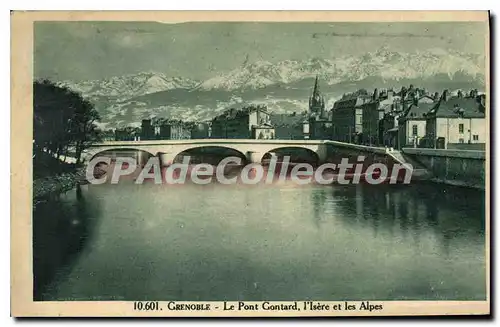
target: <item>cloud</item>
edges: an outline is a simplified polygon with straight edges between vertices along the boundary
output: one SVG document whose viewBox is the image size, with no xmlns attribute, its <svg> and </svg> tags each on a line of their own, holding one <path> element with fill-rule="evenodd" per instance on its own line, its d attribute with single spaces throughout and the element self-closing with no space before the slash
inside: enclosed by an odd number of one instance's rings
<svg viewBox="0 0 500 327">
<path fill-rule="evenodd" d="M 151 35 L 146 34 L 142 33 L 130 32 L 120 32 L 111 37 L 111 38 L 116 45 L 123 47 L 135 48 L 146 45 L 152 41 Z"/>
<path fill-rule="evenodd" d="M 36 22 L 35 27 L 35 76 L 74 80 L 92 80 L 152 70 L 175 76 L 179 75 L 196 79 L 207 79 L 219 73 L 232 70 L 240 66 L 248 55 L 250 61 L 261 60 L 276 62 L 290 59 L 305 60 L 313 56 L 329 59 L 345 56 L 356 56 L 379 47 L 381 43 L 389 44 L 391 51 L 411 51 L 436 47 L 444 47 L 467 52 L 484 50 L 484 27 L 470 24 L 438 26 L 434 23 L 383 24 L 349 23 L 284 23 L 192 22 L 192 23 L 162 20 L 146 22 L 88 22 Z M 451 37 L 454 41 L 448 45 L 447 40 Z M 83 67 L 74 68 L 75 62 Z"/>
</svg>

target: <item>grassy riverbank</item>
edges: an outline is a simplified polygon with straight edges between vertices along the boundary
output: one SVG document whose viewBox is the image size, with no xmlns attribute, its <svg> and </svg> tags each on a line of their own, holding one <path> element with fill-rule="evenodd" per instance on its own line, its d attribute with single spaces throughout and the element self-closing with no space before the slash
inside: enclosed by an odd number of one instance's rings
<svg viewBox="0 0 500 327">
<path fill-rule="evenodd" d="M 80 183 L 84 180 L 84 171 L 83 167 L 67 163 L 57 159 L 46 153 L 38 152 L 35 156 L 33 162 L 33 205 L 43 200 L 75 188 Z"/>
<path fill-rule="evenodd" d="M 82 181 L 83 177 L 82 169 L 79 169 L 73 172 L 64 173 L 48 177 L 40 178 L 33 180 L 33 200 L 35 204 L 45 198 L 65 192 L 72 189 L 78 185 Z"/>
</svg>

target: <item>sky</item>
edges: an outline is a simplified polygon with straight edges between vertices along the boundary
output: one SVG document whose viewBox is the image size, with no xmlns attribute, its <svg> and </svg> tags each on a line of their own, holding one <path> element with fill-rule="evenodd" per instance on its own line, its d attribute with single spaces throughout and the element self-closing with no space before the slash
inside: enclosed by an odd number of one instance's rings
<svg viewBox="0 0 500 327">
<path fill-rule="evenodd" d="M 80 81 L 106 78 L 147 71 L 156 71 L 171 76 L 179 76 L 202 80 L 238 67 L 247 60 L 251 62 L 262 60 L 273 62 L 285 60 L 303 60 L 315 57 L 326 59 L 333 59 L 339 56 L 357 56 L 384 46 L 393 51 L 410 52 L 434 48 L 449 49 L 484 55 L 485 23 L 460 22 L 442 23 L 431 22 L 421 23 L 257 23 L 220 22 L 167 24 L 158 22 L 36 22 L 34 29 L 34 78 L 48 78 L 55 81 L 66 80 Z"/>
</svg>

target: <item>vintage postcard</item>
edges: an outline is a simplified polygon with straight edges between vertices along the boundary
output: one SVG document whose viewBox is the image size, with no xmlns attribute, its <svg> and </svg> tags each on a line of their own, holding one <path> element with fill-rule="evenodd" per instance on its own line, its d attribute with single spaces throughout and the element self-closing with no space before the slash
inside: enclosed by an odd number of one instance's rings
<svg viewBox="0 0 500 327">
<path fill-rule="evenodd" d="M 489 13 L 480 11 L 356 12 L 13 12 L 11 14 L 12 147 L 11 286 L 13 316 L 263 317 L 457 315 L 486 315 L 490 313 L 490 164 Z"/>
</svg>

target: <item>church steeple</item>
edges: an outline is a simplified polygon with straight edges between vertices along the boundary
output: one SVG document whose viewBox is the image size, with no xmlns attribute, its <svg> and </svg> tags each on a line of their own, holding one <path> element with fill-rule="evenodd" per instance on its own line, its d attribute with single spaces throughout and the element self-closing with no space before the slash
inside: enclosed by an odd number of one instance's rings
<svg viewBox="0 0 500 327">
<path fill-rule="evenodd" d="M 320 91 L 319 83 L 319 79 L 318 74 L 315 79 L 315 82 L 313 91 L 311 96 L 309 99 L 309 108 L 310 114 L 317 114 L 321 116 L 322 118 L 324 115 L 324 110 L 325 104 L 324 99 Z"/>
<path fill-rule="evenodd" d="M 318 95 L 320 95 L 319 85 L 318 76 L 317 74 L 316 76 L 315 83 L 313 92 L 313 96 L 314 98 Z"/>
</svg>

